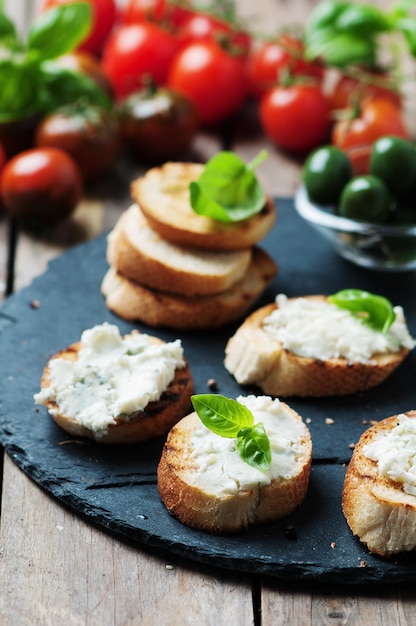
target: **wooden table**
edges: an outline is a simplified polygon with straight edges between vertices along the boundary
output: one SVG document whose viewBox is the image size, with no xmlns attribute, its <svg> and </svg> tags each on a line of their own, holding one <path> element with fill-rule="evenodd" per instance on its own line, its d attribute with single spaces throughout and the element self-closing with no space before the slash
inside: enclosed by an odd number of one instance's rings
<svg viewBox="0 0 416 626">
<path fill-rule="evenodd" d="M 371 590 L 346 587 L 318 586 L 263 580 L 259 576 L 238 575 L 185 563 L 174 557 L 167 561 L 151 552 L 128 545 L 95 528 L 59 504 L 22 473 L 6 454 L 4 460 L 1 526 L 0 605 L 0 623 L 16 626 L 76 625 L 103 626 L 225 624 L 232 626 L 250 624 L 267 626 L 272 624 L 395 625 L 416 624 L 416 602 L 411 585 L 391 586 Z M 98 185 L 90 186 L 71 220 L 38 237 L 22 232 L 17 239 L 13 277 L 9 275 L 10 229 L 6 217 L 0 217 L 0 299 L 6 298 L 7 285 L 18 291 L 46 270 L 48 261 L 76 244 L 93 238 L 112 227 L 129 202 L 129 182 L 143 171 L 143 165 L 122 159 L 112 177 Z M 262 148 L 268 149 L 269 157 L 257 172 L 270 195 L 291 196 L 298 184 L 301 163 L 277 150 L 262 135 L 255 120 L 246 121 L 234 131 L 234 150 L 247 161 Z M 289 23 L 302 23 L 315 2 L 308 0 L 257 0 L 238 0 L 240 14 L 251 18 L 258 31 L 271 32 Z M 216 133 L 200 132 L 193 147 L 196 158 L 206 160 L 222 146 Z M 9 12 L 23 28 L 35 15 L 35 2 L 11 0 L 7 3 Z"/>
</svg>

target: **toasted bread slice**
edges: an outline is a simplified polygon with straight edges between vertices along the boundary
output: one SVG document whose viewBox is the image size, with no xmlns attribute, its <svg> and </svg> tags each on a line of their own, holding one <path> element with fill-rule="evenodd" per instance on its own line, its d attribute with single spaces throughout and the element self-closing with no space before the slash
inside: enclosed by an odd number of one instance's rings
<svg viewBox="0 0 416 626">
<path fill-rule="evenodd" d="M 243 278 L 253 256 L 251 249 L 223 252 L 192 248 L 173 244 L 161 238 L 159 234 L 151 228 L 137 205 L 132 205 L 121 217 L 108 238 L 107 257 L 109 264 L 117 269 L 124 276 L 145 286 L 168 293 L 174 293 L 189 296 L 212 294 L 222 292 Z"/>
<path fill-rule="evenodd" d="M 353 533 L 373 552 L 385 557 L 416 549 L 416 496 L 405 492 L 402 483 L 380 473 L 378 463 L 367 456 L 366 446 L 390 434 L 399 421 L 396 415 L 379 422 L 367 430 L 361 437 L 355 448 L 346 473 L 342 498 L 342 508 L 347 521 Z M 409 418 L 416 421 L 416 410 L 404 413 Z"/>
<path fill-rule="evenodd" d="M 374 354 L 370 362 L 351 362 L 345 358 L 330 358 L 326 360 L 301 356 L 283 348 L 282 344 L 264 329 L 264 321 L 278 306 L 272 302 L 251 314 L 228 341 L 225 352 L 225 367 L 241 385 L 256 384 L 265 393 L 281 397 L 297 396 L 312 397 L 341 396 L 356 393 L 373 387 L 384 381 L 402 362 L 409 352 L 409 348 L 403 347 L 397 352 L 378 354 Z"/>
<path fill-rule="evenodd" d="M 74 416 L 62 413 L 58 403 L 52 399 L 46 400 L 44 403 L 53 419 L 63 430 L 72 435 L 94 440 L 101 444 L 126 444 L 146 441 L 157 437 L 166 434 L 172 426 L 188 412 L 191 405 L 190 398 L 193 392 L 193 378 L 188 364 L 185 359 L 184 366 L 177 368 L 173 379 L 162 393 L 159 399 L 149 402 L 143 410 L 133 412 L 126 416 L 116 417 L 115 422 L 109 425 L 106 431 L 97 431 L 80 423 Z M 56 359 L 62 359 L 70 361 L 76 361 L 81 347 L 81 342 L 76 342 L 51 357 L 44 370 L 41 380 L 41 389 L 47 389 L 51 382 L 51 364 Z M 155 344 L 165 343 L 157 337 L 149 337 L 150 341 Z M 95 397 L 90 397 L 92 403 Z"/>
<path fill-rule="evenodd" d="M 225 250 L 246 249 L 261 241 L 275 225 L 276 211 L 272 198 L 268 198 L 264 209 L 256 215 L 241 222 L 225 223 L 195 213 L 190 204 L 189 183 L 198 179 L 203 170 L 203 165 L 194 163 L 168 162 L 162 166 L 148 170 L 146 174 L 133 182 L 131 186 L 132 197 L 140 207 L 151 227 L 159 233 L 162 238 L 176 244 L 216 250 Z"/>
<path fill-rule="evenodd" d="M 166 327 L 177 330 L 211 329 L 220 327 L 242 317 L 274 278 L 277 270 L 276 264 L 266 252 L 257 247 L 253 249 L 252 261 L 243 279 L 220 294 L 191 297 L 185 297 L 151 289 L 128 279 L 111 267 L 104 277 L 101 288 L 108 308 L 121 318 L 131 321 L 140 321 L 150 326 L 159 327 Z"/>
<path fill-rule="evenodd" d="M 238 533 L 252 526 L 274 521 L 290 515 L 303 501 L 308 487 L 312 454 L 312 446 L 309 432 L 299 415 L 284 403 L 280 403 L 279 412 L 267 416 L 267 421 L 262 411 L 261 416 L 273 450 L 273 442 L 279 442 L 274 448 L 271 468 L 266 472 L 253 468 L 240 458 L 235 446 L 235 440 L 225 439 L 209 431 L 202 423 L 196 413 L 191 413 L 174 426 L 170 432 L 163 450 L 157 473 L 159 493 L 168 511 L 183 523 L 193 528 L 215 534 Z M 272 402 L 271 398 L 258 397 L 257 402 Z M 254 410 L 254 418 L 258 421 Z"/>
</svg>

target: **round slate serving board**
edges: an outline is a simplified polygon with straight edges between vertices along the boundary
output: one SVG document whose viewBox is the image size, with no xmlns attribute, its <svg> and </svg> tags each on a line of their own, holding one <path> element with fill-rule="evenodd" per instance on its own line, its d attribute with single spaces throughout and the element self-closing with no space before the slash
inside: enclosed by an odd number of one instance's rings
<svg viewBox="0 0 416 626">
<path fill-rule="evenodd" d="M 164 438 L 145 444 L 109 447 L 73 440 L 54 423 L 44 408 L 35 406 L 32 396 L 38 391 L 42 371 L 50 356 L 78 339 L 84 329 L 105 321 L 116 323 L 123 334 L 134 328 L 109 312 L 100 293 L 100 284 L 107 267 L 105 258 L 106 240 L 104 236 L 73 250 L 52 262 L 47 272 L 29 286 L 8 299 L 0 311 L 0 438 L 11 458 L 35 481 L 60 501 L 95 524 L 123 539 L 179 555 L 201 563 L 237 571 L 257 572 L 286 579 L 346 583 L 379 583 L 408 581 L 416 579 L 416 555 L 407 555 L 387 562 L 368 553 L 351 534 L 341 511 L 341 495 L 346 465 L 351 455 L 351 446 L 371 422 L 416 407 L 416 355 L 414 350 L 397 371 L 381 386 L 368 392 L 340 399 L 288 401 L 309 423 L 314 448 L 310 487 L 304 503 L 290 518 L 231 537 L 217 537 L 189 529 L 170 516 L 159 499 L 156 483 L 156 470 Z M 351 286 L 382 294 L 404 307 L 412 335 L 416 337 L 416 274 L 383 274 L 356 267 L 341 258 L 298 217 L 289 198 L 277 201 L 278 219 L 275 229 L 263 242 L 280 267 L 278 275 L 257 306 L 271 301 L 278 292 L 291 296 L 319 293 L 331 293 Z M 224 346 L 237 325 L 203 333 L 178 333 L 136 325 L 140 329 L 168 340 L 180 337 L 194 376 L 196 393 L 207 393 L 209 379 L 216 379 L 219 393 L 232 397 L 245 393 L 223 367 Z M 40 308 L 30 307 L 33 300 L 39 301 Z"/>
</svg>

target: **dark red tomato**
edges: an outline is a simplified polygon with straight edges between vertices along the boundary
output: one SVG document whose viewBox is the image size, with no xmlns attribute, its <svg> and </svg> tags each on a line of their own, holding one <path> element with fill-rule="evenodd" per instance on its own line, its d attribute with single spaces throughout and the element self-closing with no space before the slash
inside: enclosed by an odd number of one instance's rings
<svg viewBox="0 0 416 626">
<path fill-rule="evenodd" d="M 191 5 L 187 1 L 179 2 L 174 2 L 167 0 L 128 0 L 124 13 L 123 21 L 127 24 L 134 24 L 148 21 L 170 27 L 175 31 L 192 13 Z"/>
<path fill-rule="evenodd" d="M 259 98 L 272 88 L 279 82 L 279 78 L 285 70 L 292 76 L 309 76 L 320 80 L 323 79 L 324 71 L 323 66 L 318 62 L 313 62 L 307 61 L 304 57 L 305 50 L 302 41 L 290 35 L 285 34 L 280 36 L 275 40 L 265 42 L 252 52 L 248 60 L 247 67 L 247 71 L 250 91 L 255 97 Z"/>
<path fill-rule="evenodd" d="M 46 223 L 55 223 L 67 217 L 75 208 L 82 196 L 82 184 L 79 169 L 71 157 L 62 150 L 55 148 L 36 148 L 21 153 L 8 161 L 3 170 L 0 181 L 0 189 L 5 211 L 13 217 L 25 220 L 29 219 Z"/>
<path fill-rule="evenodd" d="M 185 94 L 195 103 L 201 124 L 215 124 L 236 113 L 242 105 L 247 95 L 247 86 L 244 65 L 239 58 L 231 55 L 226 52 L 217 44 L 213 42 L 203 42 L 191 44 L 178 53 L 172 63 L 169 74 L 168 83 L 171 88 Z"/>
<path fill-rule="evenodd" d="M 74 103 L 51 113 L 42 120 L 37 129 L 35 143 L 37 147 L 53 147 L 62 149 L 70 155 L 78 165 L 83 181 L 90 181 L 99 177 L 109 170 L 116 160 L 120 146 L 120 137 L 118 121 L 111 113 L 99 107 L 78 103 Z"/>
<path fill-rule="evenodd" d="M 155 89 L 151 87 L 132 94 L 123 101 L 119 109 L 119 117 L 122 137 L 125 141 L 141 159 L 148 162 L 157 163 L 173 159 L 179 158 L 189 147 L 198 127 L 198 120 L 196 108 L 190 99 L 185 96 L 167 88 Z"/>
<path fill-rule="evenodd" d="M 84 50 L 95 54 L 99 54 L 105 41 L 115 25 L 117 14 L 117 6 L 115 0 L 85 0 L 91 5 L 93 14 L 93 22 L 91 30 L 88 36 L 78 47 L 80 50 Z M 44 0 L 43 7 L 43 11 L 60 5 L 74 3 L 77 0 Z"/>
<path fill-rule="evenodd" d="M 101 68 L 100 63 L 96 57 L 90 53 L 85 51 L 74 51 L 76 52 L 66 54 L 54 59 L 54 63 L 63 68 L 76 72 L 82 73 L 92 79 L 110 96 L 112 95 L 112 88 L 110 83 Z"/>
<path fill-rule="evenodd" d="M 111 83 L 117 98 L 122 98 L 143 87 L 149 77 L 158 85 L 166 84 L 170 65 L 178 49 L 178 44 L 173 36 L 158 26 L 150 23 L 125 25 L 113 33 L 107 41 L 103 51 L 102 62 L 102 68 Z"/>
<path fill-rule="evenodd" d="M 0 173 L 1 173 L 6 163 L 7 159 L 6 153 L 2 145 L 0 143 Z"/>
<path fill-rule="evenodd" d="M 305 83 L 295 83 L 289 86 L 278 86 L 266 93 L 261 100 L 259 109 L 261 124 L 266 135 L 278 146 L 289 151 L 299 153 L 306 153 L 326 142 L 330 128 L 330 109 L 328 100 L 319 84 Z"/>
<path fill-rule="evenodd" d="M 195 13 L 188 18 L 177 31 L 176 36 L 180 43 L 181 47 L 197 42 L 218 42 L 230 52 L 243 58 L 247 57 L 249 53 L 251 45 L 251 38 L 249 34 L 228 22 L 216 16 L 202 13 Z"/>
<path fill-rule="evenodd" d="M 402 97 L 395 85 L 393 79 L 384 73 L 373 73 L 362 70 L 359 74 L 359 78 L 342 74 L 335 83 L 330 94 L 331 108 L 334 110 L 340 110 L 358 105 L 361 102 L 369 97 L 378 96 L 391 100 L 398 107 L 402 107 Z"/>
</svg>

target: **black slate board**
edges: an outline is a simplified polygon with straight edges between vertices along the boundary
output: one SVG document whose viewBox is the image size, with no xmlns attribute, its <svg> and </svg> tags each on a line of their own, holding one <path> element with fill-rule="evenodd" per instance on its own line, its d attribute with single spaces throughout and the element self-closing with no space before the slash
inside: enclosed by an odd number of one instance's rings
<svg viewBox="0 0 416 626">
<path fill-rule="evenodd" d="M 43 367 L 51 355 L 78 339 L 84 329 L 105 321 L 116 323 L 124 334 L 134 326 L 120 320 L 108 311 L 100 294 L 100 284 L 107 267 L 105 259 L 106 240 L 105 236 L 76 248 L 52 262 L 48 271 L 29 286 L 8 299 L 0 311 L 0 438 L 11 458 L 35 481 L 72 510 L 124 540 L 181 556 L 197 562 L 231 570 L 260 573 L 286 579 L 346 583 L 383 583 L 416 580 L 416 555 L 407 555 L 390 562 L 371 555 L 352 536 L 341 512 L 341 494 L 346 465 L 351 455 L 350 444 L 356 441 L 371 420 L 378 420 L 396 413 L 416 408 L 416 355 L 415 350 L 387 382 L 374 390 L 347 398 L 318 400 L 293 400 L 289 402 L 309 423 L 314 449 L 310 487 L 305 502 L 291 518 L 232 537 L 216 537 L 189 529 L 168 515 L 158 496 L 155 473 L 164 438 L 142 445 L 108 448 L 92 443 L 73 442 L 50 418 L 45 409 L 34 405 L 33 394 L 37 392 Z M 412 335 L 416 337 L 416 273 L 385 274 L 359 268 L 342 259 L 299 218 L 290 199 L 277 199 L 278 223 L 263 244 L 281 267 L 278 275 L 257 306 L 271 301 L 278 292 L 294 295 L 329 293 L 348 287 L 364 288 L 383 295 L 404 306 Z M 181 333 L 186 356 L 194 374 L 196 394 L 207 392 L 208 379 L 216 378 L 220 393 L 234 397 L 243 391 L 222 366 L 225 342 L 237 324 L 217 332 Z M 136 326 L 168 340 L 178 337 L 176 333 Z M 39 300 L 40 308 L 30 307 L 33 300 Z M 331 426 L 326 423 L 326 417 L 335 420 Z"/>
</svg>

